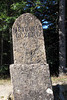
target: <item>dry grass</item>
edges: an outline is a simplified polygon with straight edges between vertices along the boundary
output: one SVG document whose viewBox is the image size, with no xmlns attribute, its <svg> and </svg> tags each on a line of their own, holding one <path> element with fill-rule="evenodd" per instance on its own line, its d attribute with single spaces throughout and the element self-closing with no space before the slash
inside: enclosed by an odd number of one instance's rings
<svg viewBox="0 0 67 100">
<path fill-rule="evenodd" d="M 0 85 L 11 84 L 11 82 L 10 78 L 6 78 L 8 79 L 0 79 Z"/>
<path fill-rule="evenodd" d="M 56 76 L 52 77 L 51 76 L 52 84 L 55 83 L 60 83 L 67 84 L 67 75 L 63 75 L 65 76 L 55 77 Z M 8 79 L 0 79 L 0 85 L 9 84 L 11 84 L 11 82 L 10 78 L 6 78 Z"/>
<path fill-rule="evenodd" d="M 52 84 L 56 83 L 54 84 L 67 84 L 67 75 L 63 75 L 65 76 L 53 77 L 51 77 L 52 83 Z"/>
<path fill-rule="evenodd" d="M 67 76 L 65 75 L 66 76 L 55 77 L 51 77 L 52 83 L 54 85 L 59 84 L 63 84 L 63 85 L 67 84 Z M 10 89 L 9 87 L 11 86 L 11 82 L 10 78 L 6 79 L 0 79 L 0 85 L 3 85 L 5 88 L 7 84 L 8 85 L 7 89 L 8 91 L 8 87 Z M 7 99 L 4 98 L 8 98 L 8 100 L 13 100 L 14 99 L 9 99 L 14 97 L 11 95 L 10 96 L 8 92 L 8 96 L 3 95 L 5 96 L 1 95 L 0 100 L 7 100 Z M 67 95 L 67 94 L 65 94 L 67 92 L 64 92 L 64 96 L 65 95 Z M 9 91 L 12 91 L 12 87 L 11 90 Z M 3 92 L 5 91 L 1 91 Z M 66 87 L 65 86 L 65 88 L 66 88 Z M 6 93 L 4 93 L 4 94 L 5 94 Z"/>
</svg>

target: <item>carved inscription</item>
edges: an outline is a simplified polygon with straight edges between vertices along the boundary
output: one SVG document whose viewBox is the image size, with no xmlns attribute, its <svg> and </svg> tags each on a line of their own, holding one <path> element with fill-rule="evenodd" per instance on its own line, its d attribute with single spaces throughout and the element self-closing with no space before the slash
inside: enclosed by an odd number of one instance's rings
<svg viewBox="0 0 67 100">
<path fill-rule="evenodd" d="M 23 27 L 17 26 L 17 27 L 13 29 L 15 34 L 15 37 L 18 39 L 27 37 L 31 38 L 29 37 L 40 37 L 42 33 L 42 26 L 40 24 L 38 27 L 36 26 Z M 36 30 L 39 29 L 39 31 Z"/>
<path fill-rule="evenodd" d="M 20 63 L 18 62 L 23 63 L 30 64 L 37 63 L 41 63 L 39 62 L 44 63 L 46 60 L 44 45 L 44 42 L 43 31 L 41 22 L 34 16 L 31 14 L 27 13 L 22 15 L 17 19 L 16 20 L 13 26 L 12 31 L 14 46 L 13 48 L 14 52 L 14 62 L 16 63 Z"/>
<path fill-rule="evenodd" d="M 11 77 L 13 85 L 13 90 L 14 100 L 54 100 L 53 98 L 53 94 L 51 84 L 48 65 L 46 62 L 46 57 L 44 43 L 43 31 L 41 22 L 33 15 L 29 13 L 24 13 L 26 14 L 23 14 L 17 18 L 13 25 L 12 30 L 13 46 L 14 62 L 15 63 L 11 65 L 10 68 Z"/>
</svg>

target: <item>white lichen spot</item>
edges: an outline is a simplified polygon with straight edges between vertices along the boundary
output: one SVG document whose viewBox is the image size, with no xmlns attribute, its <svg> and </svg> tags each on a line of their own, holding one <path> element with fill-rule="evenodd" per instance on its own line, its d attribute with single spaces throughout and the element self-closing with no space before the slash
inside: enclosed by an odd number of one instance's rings
<svg viewBox="0 0 67 100">
<path fill-rule="evenodd" d="M 49 88 L 45 91 L 49 94 L 53 94 L 53 91 Z"/>
<path fill-rule="evenodd" d="M 17 94 L 20 94 L 20 90 L 17 90 Z"/>
</svg>

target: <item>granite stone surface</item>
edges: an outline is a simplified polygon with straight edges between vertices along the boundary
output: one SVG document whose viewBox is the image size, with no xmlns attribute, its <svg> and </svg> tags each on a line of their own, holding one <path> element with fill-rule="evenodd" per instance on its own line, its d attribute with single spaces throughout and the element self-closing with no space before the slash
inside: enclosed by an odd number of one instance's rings
<svg viewBox="0 0 67 100">
<path fill-rule="evenodd" d="M 53 93 L 51 85 L 50 75 L 49 71 L 48 66 L 46 63 L 45 65 L 43 64 L 44 65 L 38 64 L 28 64 L 30 65 L 26 64 L 25 65 L 19 64 L 15 64 L 11 65 L 11 72 L 13 87 L 14 91 L 13 92 L 14 96 L 14 100 L 53 100 Z"/>
<path fill-rule="evenodd" d="M 19 17 L 17 18 L 13 25 L 12 30 L 13 43 L 14 59 L 14 63 L 30 64 L 41 63 L 45 63 L 46 61 L 46 57 L 44 43 L 43 31 L 41 22 L 34 16 L 32 14 L 26 13 L 24 14 L 23 14 Z"/>
<path fill-rule="evenodd" d="M 24 13 L 26 14 L 23 14 L 17 18 L 13 25 L 12 29 L 13 45 L 14 64 L 10 65 L 10 70 L 11 78 L 13 86 L 13 88 L 14 100 L 53 100 L 53 93 L 51 84 L 49 68 L 47 63 L 46 60 L 45 46 L 44 41 L 42 25 L 40 21 L 33 15 L 28 13 Z"/>
</svg>

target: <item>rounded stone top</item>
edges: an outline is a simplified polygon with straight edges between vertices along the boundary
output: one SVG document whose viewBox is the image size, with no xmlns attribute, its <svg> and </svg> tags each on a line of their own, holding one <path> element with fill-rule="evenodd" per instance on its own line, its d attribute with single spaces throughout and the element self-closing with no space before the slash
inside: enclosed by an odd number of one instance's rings
<svg viewBox="0 0 67 100">
<path fill-rule="evenodd" d="M 31 37 L 36 37 L 34 38 L 38 37 L 36 38 L 40 37 L 38 38 L 43 38 L 43 32 L 42 25 L 39 19 L 38 19 L 33 15 L 29 13 L 25 13 L 23 14 L 17 18 L 13 25 L 12 30 L 12 35 L 15 35 L 13 37 L 17 39 L 26 38 L 26 37 L 30 38 Z"/>
<path fill-rule="evenodd" d="M 17 18 L 13 25 L 12 29 L 13 45 L 14 59 L 14 63 L 23 64 L 29 64 L 44 63 L 46 61 L 45 50 L 44 46 L 44 42 L 43 31 L 41 22 L 33 15 L 29 13 L 25 13 L 23 14 Z"/>
</svg>

